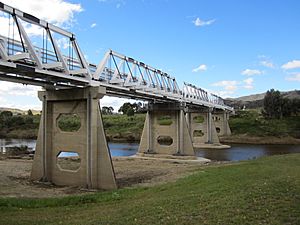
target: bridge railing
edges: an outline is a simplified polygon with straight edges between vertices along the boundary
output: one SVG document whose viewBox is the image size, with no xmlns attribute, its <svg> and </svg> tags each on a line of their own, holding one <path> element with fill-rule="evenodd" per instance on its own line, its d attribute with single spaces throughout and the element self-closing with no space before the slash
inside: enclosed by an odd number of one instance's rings
<svg viewBox="0 0 300 225">
<path fill-rule="evenodd" d="M 0 8 L 4 15 L 0 15 L 5 18 L 8 24 L 2 28 L 1 33 L 7 33 L 8 35 L 6 42 L 6 46 L 2 44 L 0 48 L 0 54 L 2 58 L 6 58 L 10 61 L 18 61 L 22 60 L 35 65 L 38 69 L 63 70 L 65 75 L 71 75 L 82 76 L 91 81 L 91 74 L 89 66 L 76 40 L 75 35 L 62 29 L 21 11 L 1 3 Z M 68 47 L 70 54 L 68 58 L 64 56 L 62 47 L 58 43 L 56 36 L 66 39 L 69 43 Z M 34 39 L 28 32 L 28 24 L 34 26 L 39 33 L 39 37 Z M 43 47 L 37 47 L 33 44 L 36 40 L 43 43 Z"/>
<path fill-rule="evenodd" d="M 5 51 L 7 56 L 8 60 L 13 61 L 17 61 L 31 64 L 37 66 L 37 65 L 34 59 L 29 55 L 27 55 L 27 57 L 22 56 L 23 53 L 27 53 L 30 51 L 29 50 L 26 44 L 22 45 L 21 41 L 12 39 L 4 36 L 0 35 L 0 43 Z M 33 46 L 35 51 L 35 52 L 41 60 L 44 66 L 45 65 L 49 64 L 56 65 L 51 68 L 54 71 L 64 71 L 62 64 L 60 64 L 54 51 L 53 51 L 35 46 Z M 76 71 L 82 68 L 78 59 L 63 55 L 63 58 L 70 72 L 72 75 L 72 71 Z M 89 65 L 89 68 L 91 72 L 95 71 L 97 66 L 93 65 Z M 1 55 L 0 53 L 0 57 L 1 59 Z M 80 76 L 80 74 L 77 75 Z M 3 53 L 2 56 L 3 58 Z"/>
<path fill-rule="evenodd" d="M 35 83 L 37 85 L 60 85 L 64 88 L 68 86 L 74 87 L 78 86 L 80 87 L 88 85 L 97 86 L 105 86 L 112 95 L 141 99 L 160 101 L 173 101 L 218 108 L 232 110 L 232 108 L 224 105 L 224 101 L 217 95 L 211 94 L 206 91 L 191 84 L 184 83 L 183 88 L 180 89 L 175 78 L 167 73 L 127 56 L 123 55 L 111 50 L 106 53 L 104 59 L 97 65 L 88 63 L 76 40 L 75 35 L 71 33 L 28 14 L 1 3 L 0 1 L 0 11 L 4 12 L 8 22 L 7 30 L 8 36 L 0 36 L 0 64 L 8 67 L 11 65 L 9 72 L 20 64 L 24 67 L 25 65 L 30 67 L 31 75 L 36 73 L 43 74 L 36 79 L 33 75 L 23 77 L 17 76 L 4 78 L 2 73 L 0 78 L 15 82 Z M 26 23 L 36 27 L 40 31 L 39 40 L 40 45 L 36 45 L 35 40 L 28 34 Z M 66 47 L 59 45 L 59 40 L 65 40 L 67 43 Z M 22 76 L 25 71 L 21 71 Z"/>
<path fill-rule="evenodd" d="M 182 93 L 178 86 L 176 79 L 168 74 L 162 71 L 145 64 L 134 59 L 118 53 L 111 50 L 106 53 L 104 58 L 97 67 L 97 69 L 93 75 L 94 80 L 106 81 L 108 83 L 139 90 L 143 90 L 159 94 L 164 94 L 169 95 L 175 97 L 180 97 Z"/>
</svg>

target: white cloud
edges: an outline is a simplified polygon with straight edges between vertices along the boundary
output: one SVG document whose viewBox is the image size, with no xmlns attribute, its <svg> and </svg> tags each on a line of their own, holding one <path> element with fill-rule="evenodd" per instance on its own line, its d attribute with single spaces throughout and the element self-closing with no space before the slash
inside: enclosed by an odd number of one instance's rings
<svg viewBox="0 0 300 225">
<path fill-rule="evenodd" d="M 200 27 L 210 25 L 216 21 L 215 19 L 210 20 L 206 21 L 202 20 L 198 17 L 197 16 L 196 20 L 192 21 L 193 22 L 195 26 Z"/>
<path fill-rule="evenodd" d="M 282 65 L 281 68 L 287 70 L 291 69 L 300 68 L 300 60 L 293 60 L 289 62 L 286 62 L 288 63 Z"/>
<path fill-rule="evenodd" d="M 122 6 L 126 4 L 125 0 L 98 0 L 98 2 L 103 3 L 109 3 L 116 4 L 116 8 L 118 9 Z"/>
<path fill-rule="evenodd" d="M 80 4 L 76 4 L 70 3 L 64 0 L 32 0 L 28 1 L 20 0 L 2 0 L 2 2 L 8 5 L 16 8 L 51 23 L 64 28 L 71 26 L 74 22 L 74 17 L 75 13 L 79 13 L 83 10 Z M 43 31 L 40 26 L 35 25 L 22 21 L 21 21 L 26 31 L 29 36 L 43 36 Z M 6 14 L 1 13 L 0 18 L 0 25 L 1 23 L 0 35 L 7 36 L 9 29 L 9 20 Z M 16 30 L 14 39 L 19 40 L 19 36 L 17 34 Z M 11 24 L 13 23 L 11 19 Z"/>
<path fill-rule="evenodd" d="M 205 64 L 201 64 L 200 66 L 192 70 L 192 72 L 196 72 L 205 71 L 207 70 L 207 66 Z"/>
<path fill-rule="evenodd" d="M 298 73 L 291 76 L 287 77 L 286 76 L 286 80 L 291 81 L 296 81 L 300 82 L 300 73 Z"/>
<path fill-rule="evenodd" d="M 41 110 L 41 104 L 37 99 L 37 91 L 42 89 L 39 87 L 14 83 L 2 81 L 0 81 L 0 106 L 3 107 L 12 108 L 16 108 L 24 110 L 29 109 Z M 25 96 L 25 99 L 29 99 L 26 103 L 24 100 Z M 30 101 L 30 99 L 36 99 L 34 101 Z M 10 98 L 10 101 L 6 100 Z M 35 102 L 34 104 L 32 103 Z"/>
<path fill-rule="evenodd" d="M 56 39 L 58 47 L 61 49 L 66 49 L 70 47 L 70 41 L 65 37 L 61 37 L 63 38 Z"/>
<path fill-rule="evenodd" d="M 271 61 L 267 60 L 262 60 L 264 61 L 260 61 L 260 65 L 270 68 L 274 68 L 274 65 Z"/>
<path fill-rule="evenodd" d="M 254 88 L 253 83 L 254 79 L 252 78 L 248 78 L 244 80 L 243 81 L 245 85 L 243 87 L 246 89 L 253 89 Z"/>
<path fill-rule="evenodd" d="M 32 0 L 28 1 L 20 0 L 2 0 L 2 2 L 25 12 L 33 15 L 39 18 L 58 25 L 66 25 L 66 24 L 70 25 L 74 20 L 74 14 L 83 11 L 83 9 L 80 4 L 76 4 L 63 0 Z"/>
<path fill-rule="evenodd" d="M 134 103 L 138 101 L 129 99 L 114 97 L 104 96 L 100 101 L 100 103 L 101 107 L 105 106 L 109 107 L 110 106 L 114 108 L 114 112 L 118 112 L 118 109 L 125 103 L 127 102 Z"/>
<path fill-rule="evenodd" d="M 0 97 L 4 98 L 6 95 L 19 96 L 30 96 L 34 97 L 37 96 L 37 91 L 42 89 L 40 87 L 28 85 L 24 85 L 16 83 L 7 82 L 3 81 L 0 81 Z"/>
<path fill-rule="evenodd" d="M 96 22 L 95 24 L 94 22 L 93 25 L 92 23 L 90 27 L 93 28 L 97 26 Z"/>
<path fill-rule="evenodd" d="M 215 91 L 211 92 L 221 97 L 222 98 L 226 98 L 233 97 L 233 96 L 235 92 L 233 91 L 227 91 L 221 90 L 223 91 Z"/>
<path fill-rule="evenodd" d="M 263 73 L 262 71 L 253 69 L 246 69 L 240 73 L 243 75 L 251 76 L 254 75 L 259 75 Z"/>
<path fill-rule="evenodd" d="M 222 87 L 227 91 L 235 91 L 237 88 L 238 82 L 233 80 L 222 80 L 224 81 L 220 81 L 212 84 L 212 86 Z"/>
</svg>

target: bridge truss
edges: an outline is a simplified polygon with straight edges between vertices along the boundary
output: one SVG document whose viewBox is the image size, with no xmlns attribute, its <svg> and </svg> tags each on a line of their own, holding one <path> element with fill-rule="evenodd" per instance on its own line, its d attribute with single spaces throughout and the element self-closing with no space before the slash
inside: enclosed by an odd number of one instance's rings
<svg viewBox="0 0 300 225">
<path fill-rule="evenodd" d="M 233 108 L 225 105 L 223 99 L 216 95 L 210 93 L 192 84 L 184 83 L 183 88 L 180 89 L 175 78 L 164 72 L 134 59 L 110 50 L 105 55 L 102 61 L 97 65 L 89 63 L 85 58 L 81 50 L 74 34 L 62 29 L 36 17 L 4 4 L 0 2 L 0 10 L 8 22 L 6 36 L 0 36 L 0 80 L 41 86 L 47 89 L 60 89 L 76 87 L 97 86 L 105 87 L 108 95 L 136 99 L 158 102 L 176 102 L 196 106 L 201 106 L 220 109 L 224 110 L 233 111 Z M 36 35 L 34 41 L 28 30 L 29 26 L 34 26 L 41 35 Z M 5 23 L 0 25 L 5 28 Z"/>
</svg>

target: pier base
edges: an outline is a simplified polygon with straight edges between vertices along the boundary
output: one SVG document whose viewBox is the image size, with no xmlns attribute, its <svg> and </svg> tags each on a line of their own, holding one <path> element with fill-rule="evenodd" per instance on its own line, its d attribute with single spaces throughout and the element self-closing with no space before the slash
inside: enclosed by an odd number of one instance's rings
<svg viewBox="0 0 300 225">
<path fill-rule="evenodd" d="M 89 88 L 48 91 L 41 91 L 38 95 L 43 104 L 43 109 L 34 159 L 31 175 L 31 180 L 39 180 L 51 182 L 57 185 L 66 185 L 79 186 L 90 189 L 113 189 L 117 188 L 113 167 L 103 128 L 102 119 L 100 109 L 99 101 L 105 94 L 105 89 L 100 87 L 87 87 Z M 60 164 L 62 153 L 66 154 L 71 153 L 79 156 L 72 160 L 81 163 L 77 168 L 66 168 Z M 73 121 L 77 118 L 79 121 L 79 125 Z"/>
</svg>

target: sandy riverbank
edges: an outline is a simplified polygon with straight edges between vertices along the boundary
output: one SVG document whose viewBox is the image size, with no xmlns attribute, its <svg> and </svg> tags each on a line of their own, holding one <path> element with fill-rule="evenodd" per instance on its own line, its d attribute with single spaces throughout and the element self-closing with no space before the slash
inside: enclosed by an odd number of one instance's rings
<svg viewBox="0 0 300 225">
<path fill-rule="evenodd" d="M 150 186 L 167 182 L 174 181 L 195 171 L 208 166 L 217 166 L 224 163 L 219 162 L 199 163 L 184 161 L 166 161 L 151 159 L 145 159 L 129 157 L 114 157 L 113 162 L 117 181 L 119 188 L 142 186 Z M 30 181 L 30 174 L 32 163 L 32 159 L 12 159 L 2 158 L 0 161 L 0 197 L 23 197 L 32 198 L 55 197 L 77 194 L 87 193 L 87 190 L 76 187 L 60 187 L 48 184 Z"/>
</svg>

